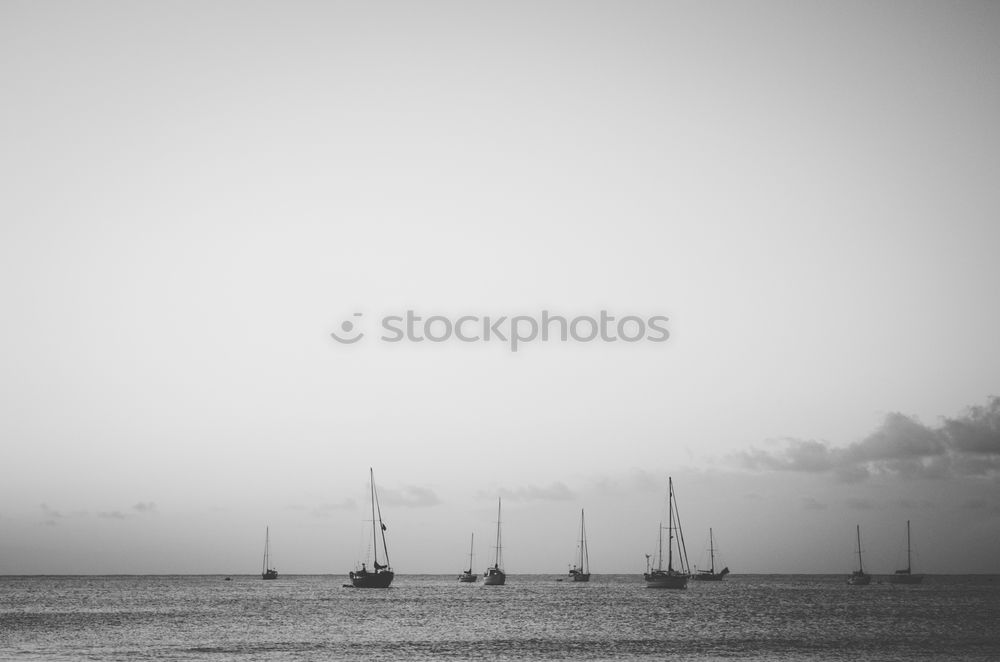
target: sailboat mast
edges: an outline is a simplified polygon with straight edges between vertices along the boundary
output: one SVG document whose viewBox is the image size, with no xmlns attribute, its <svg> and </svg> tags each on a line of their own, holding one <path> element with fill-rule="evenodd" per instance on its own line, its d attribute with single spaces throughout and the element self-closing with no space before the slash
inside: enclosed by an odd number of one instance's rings
<svg viewBox="0 0 1000 662">
<path fill-rule="evenodd" d="M 859 567 L 859 572 L 863 573 L 863 569 L 861 548 L 860 529 L 860 525 L 857 525 L 857 541 L 858 545 Z"/>
<path fill-rule="evenodd" d="M 710 526 L 710 555 L 711 573 L 715 575 L 714 566 L 714 545 L 712 528 Z"/>
<path fill-rule="evenodd" d="M 910 528 L 910 520 L 907 520 L 907 574 L 910 574 L 911 570 L 911 551 Z"/>
<path fill-rule="evenodd" d="M 683 530 L 676 502 L 676 496 L 673 491 L 672 486 L 672 479 L 671 486 L 672 505 L 674 517 L 676 524 L 678 547 L 678 557 L 681 571 L 686 574 L 689 572 L 690 565 L 686 551 L 686 545 L 683 534 Z"/>
<path fill-rule="evenodd" d="M 268 557 L 269 549 L 269 525 L 266 529 L 265 546 L 263 560 L 263 564 L 262 573 L 266 572 L 267 566 Z"/>
<path fill-rule="evenodd" d="M 373 544 L 373 552 L 376 570 L 378 566 L 377 555 L 377 537 L 375 525 L 375 498 L 373 474 L 372 468 L 370 466 L 370 489 L 371 493 L 370 497 L 371 505 Z"/>
<path fill-rule="evenodd" d="M 495 566 L 499 567 L 501 544 L 501 498 L 498 498 L 498 505 L 497 528 L 496 540 L 495 561 Z"/>
<path fill-rule="evenodd" d="M 662 571 L 662 521 L 660 521 L 658 531 L 658 556 L 657 569 Z"/>
<path fill-rule="evenodd" d="M 668 572 L 672 571 L 672 552 L 674 535 L 673 534 L 673 496 L 672 478 L 669 478 L 668 503 Z"/>
<path fill-rule="evenodd" d="M 381 517 L 380 506 L 374 484 L 373 477 L 372 478 L 372 490 L 375 507 L 377 511 L 379 527 L 381 534 L 384 555 L 386 562 L 386 567 L 390 567 L 390 563 L 385 537 L 385 532 L 386 528 Z M 374 526 L 374 520 L 373 522 L 373 528 Z"/>
<path fill-rule="evenodd" d="M 584 510 L 581 508 L 581 572 L 585 573 L 585 574 L 589 572 L 588 568 L 589 564 L 589 556 L 587 552 L 585 531 Z"/>
<path fill-rule="evenodd" d="M 471 535 L 470 544 L 470 556 L 469 571 L 471 574 L 473 563 L 474 538 L 474 531 Z"/>
</svg>

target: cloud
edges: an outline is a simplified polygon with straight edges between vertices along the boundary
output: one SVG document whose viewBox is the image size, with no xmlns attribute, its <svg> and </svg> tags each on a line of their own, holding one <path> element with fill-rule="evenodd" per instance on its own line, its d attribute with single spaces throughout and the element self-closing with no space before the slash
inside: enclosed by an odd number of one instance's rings
<svg viewBox="0 0 1000 662">
<path fill-rule="evenodd" d="M 823 503 L 812 497 L 804 497 L 802 500 L 804 509 L 809 510 L 825 510 L 828 508 L 827 504 Z"/>
<path fill-rule="evenodd" d="M 378 491 L 380 502 L 385 505 L 418 508 L 436 506 L 442 502 L 433 490 L 429 488 L 410 485 L 397 490 L 380 488 Z"/>
<path fill-rule="evenodd" d="M 899 413 L 888 413 L 881 426 L 862 441 L 850 445 L 844 452 L 844 457 L 848 462 L 855 463 L 886 461 L 903 461 L 944 455 L 946 448 L 946 441 L 940 431 L 932 430 L 911 418 Z"/>
<path fill-rule="evenodd" d="M 1000 455 L 1000 397 L 993 397 L 986 406 L 975 406 L 968 408 L 964 416 L 956 419 L 945 419 L 943 431 L 953 442 L 955 448 L 959 451 L 973 455 L 991 456 L 995 458 Z"/>
<path fill-rule="evenodd" d="M 976 498 L 972 499 L 968 499 L 960 505 L 964 510 L 971 510 L 984 511 L 988 509 L 990 505 L 986 499 L 980 498 Z"/>
<path fill-rule="evenodd" d="M 933 501 L 925 500 L 916 501 L 909 498 L 901 498 L 895 501 L 895 505 L 901 508 L 909 510 L 918 510 L 916 509 L 931 510 L 938 506 Z"/>
<path fill-rule="evenodd" d="M 823 443 L 809 440 L 800 440 L 788 438 L 783 440 L 786 444 L 784 451 L 776 453 L 754 449 L 743 453 L 743 464 L 752 468 L 759 468 L 784 471 L 813 472 L 824 472 L 835 468 L 837 461 L 835 451 Z"/>
<path fill-rule="evenodd" d="M 924 425 L 912 417 L 896 412 L 887 414 L 879 427 L 863 439 L 842 448 L 835 447 L 823 441 L 788 438 L 779 440 L 784 446 L 777 450 L 752 449 L 732 457 L 736 463 L 748 469 L 762 471 L 786 471 L 836 475 L 842 482 L 857 483 L 875 475 L 887 475 L 907 478 L 994 477 L 1000 475 L 1000 397 L 991 397 L 986 405 L 970 407 L 958 417 L 945 419 L 940 427 L 934 428 Z"/>
<path fill-rule="evenodd" d="M 866 511 L 875 509 L 875 504 L 870 499 L 858 498 L 848 498 L 846 501 L 848 507 L 854 510 L 861 510 Z"/>
<path fill-rule="evenodd" d="M 314 517 L 325 518 L 331 517 L 336 512 L 348 510 L 356 510 L 358 506 L 357 502 L 353 499 L 348 498 L 338 502 L 327 502 L 319 504 L 309 509 L 309 513 Z M 294 506 L 290 509 L 305 509 L 302 507 Z"/>
<path fill-rule="evenodd" d="M 48 526 L 56 526 L 59 520 L 65 516 L 61 512 L 50 507 L 45 502 L 39 505 L 44 515 L 44 524 Z"/>
<path fill-rule="evenodd" d="M 633 469 L 626 475 L 601 475 L 592 479 L 590 489 L 602 494 L 613 496 L 627 494 L 632 494 L 636 492 L 649 492 L 660 493 L 665 487 L 665 480 L 662 474 L 656 474 L 640 469 Z"/>
<path fill-rule="evenodd" d="M 61 520 L 69 518 L 78 518 L 92 516 L 87 510 L 78 510 L 67 513 L 53 508 L 46 503 L 40 505 L 47 525 L 54 526 Z M 100 519 L 110 519 L 123 520 L 129 518 L 129 513 L 118 510 L 112 510 L 110 511 L 96 511 L 96 517 Z M 155 503 L 151 502 L 141 502 L 131 506 L 131 511 L 142 514 L 145 513 L 155 513 L 157 510 Z"/>
<path fill-rule="evenodd" d="M 513 501 L 558 501 L 571 500 L 575 498 L 575 494 L 562 482 L 554 482 L 545 487 L 533 486 L 527 486 L 514 489 L 500 488 L 496 494 L 489 494 L 485 492 L 480 492 L 480 497 L 493 497 L 498 495 L 503 498 Z"/>
<path fill-rule="evenodd" d="M 40 507 L 43 513 L 44 518 L 44 523 L 49 526 L 55 526 L 61 520 L 69 518 L 85 517 L 89 513 L 85 510 L 79 510 L 66 513 L 51 507 L 46 503 L 41 503 Z"/>
</svg>

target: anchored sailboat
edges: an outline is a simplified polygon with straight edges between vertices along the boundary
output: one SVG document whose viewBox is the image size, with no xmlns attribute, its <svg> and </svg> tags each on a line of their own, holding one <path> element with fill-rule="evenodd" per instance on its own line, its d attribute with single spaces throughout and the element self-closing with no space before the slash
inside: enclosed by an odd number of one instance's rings
<svg viewBox="0 0 1000 662">
<path fill-rule="evenodd" d="M 922 582 L 923 576 L 918 574 L 912 574 L 911 569 L 911 554 L 910 531 L 910 521 L 907 519 L 907 565 L 905 569 L 896 570 L 894 574 L 888 577 L 889 583 L 896 584 L 918 584 Z"/>
<path fill-rule="evenodd" d="M 581 521 L 579 551 L 579 564 L 576 564 L 570 569 L 569 574 L 573 579 L 574 582 L 589 582 L 590 577 L 589 566 L 589 557 L 586 540 L 584 516 L 584 512 L 581 508 Z"/>
<path fill-rule="evenodd" d="M 644 579 L 648 588 L 663 588 L 682 589 L 686 588 L 690 574 L 686 551 L 672 482 L 672 478 L 668 478 L 668 550 L 667 567 L 664 571 L 662 565 L 663 557 L 662 550 L 662 521 L 658 531 L 659 548 L 657 568 L 649 570 L 649 555 L 647 555 L 647 571 L 644 575 Z M 673 552 L 675 536 L 677 540 L 677 556 L 678 568 L 674 569 L 674 556 Z"/>
<path fill-rule="evenodd" d="M 859 565 L 859 569 L 853 572 L 847 579 L 847 583 L 851 585 L 867 585 L 871 583 L 871 575 L 864 572 L 862 561 L 860 529 L 860 525 L 857 525 L 857 537 Z"/>
<path fill-rule="evenodd" d="M 721 581 L 725 575 L 729 574 L 729 567 L 724 567 L 720 572 L 716 573 L 714 565 L 714 551 L 715 553 L 712 527 L 709 531 L 710 535 L 709 545 L 710 557 L 710 570 L 700 570 L 694 575 L 694 579 L 704 581 Z"/>
<path fill-rule="evenodd" d="M 372 522 L 372 535 L 374 562 L 374 568 L 370 571 L 363 562 L 360 568 L 348 573 L 354 587 L 363 588 L 388 588 L 394 577 L 389 561 L 385 537 L 386 526 L 382 521 L 378 499 L 372 472 L 370 467 Z M 385 564 L 380 564 L 378 557 L 378 536 L 380 532 Z M 376 514 L 378 526 L 376 528 Z"/>
<path fill-rule="evenodd" d="M 465 583 L 473 583 L 477 581 L 478 575 L 472 572 L 474 541 L 474 533 L 473 533 L 470 540 L 470 556 L 469 568 L 457 577 L 459 581 Z"/>
<path fill-rule="evenodd" d="M 276 569 L 270 568 L 269 547 L 269 527 L 266 527 L 266 531 L 265 544 L 261 576 L 263 580 L 273 580 L 279 578 Z"/>
<path fill-rule="evenodd" d="M 505 585 L 506 575 L 502 567 L 501 523 L 500 510 L 501 502 L 498 497 L 498 506 L 497 527 L 496 542 L 495 563 L 493 567 L 487 569 L 484 573 L 484 585 Z"/>
</svg>

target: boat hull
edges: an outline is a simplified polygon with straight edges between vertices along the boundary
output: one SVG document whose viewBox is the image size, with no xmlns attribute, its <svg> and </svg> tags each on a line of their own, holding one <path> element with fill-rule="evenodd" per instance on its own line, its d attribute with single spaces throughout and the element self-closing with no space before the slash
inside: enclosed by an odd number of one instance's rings
<svg viewBox="0 0 1000 662">
<path fill-rule="evenodd" d="M 570 574 L 574 582 L 589 582 L 590 577 L 590 573 L 576 572 L 571 572 Z"/>
<path fill-rule="evenodd" d="M 461 575 L 459 575 L 458 580 L 463 583 L 475 583 L 478 579 L 477 575 L 470 572 L 466 572 Z"/>
<path fill-rule="evenodd" d="M 729 572 L 728 566 L 721 571 L 717 573 L 713 571 L 700 571 L 692 577 L 694 580 L 701 581 L 721 581 Z"/>
<path fill-rule="evenodd" d="M 855 571 L 847 580 L 848 585 L 869 585 L 872 579 L 871 575 Z"/>
<path fill-rule="evenodd" d="M 263 580 L 275 580 L 278 578 L 278 574 L 276 570 L 267 570 L 261 574 Z"/>
<path fill-rule="evenodd" d="M 495 569 L 491 569 L 484 574 L 484 585 L 495 586 L 504 585 L 507 577 L 503 571 Z"/>
<path fill-rule="evenodd" d="M 644 578 L 647 588 L 680 589 L 686 589 L 690 577 L 686 574 L 674 572 L 655 571 L 653 572 L 644 574 Z"/>
<path fill-rule="evenodd" d="M 389 587 L 394 577 L 394 573 L 389 570 L 375 572 L 366 572 L 362 571 L 348 573 L 353 586 L 357 588 L 385 588 Z"/>
</svg>

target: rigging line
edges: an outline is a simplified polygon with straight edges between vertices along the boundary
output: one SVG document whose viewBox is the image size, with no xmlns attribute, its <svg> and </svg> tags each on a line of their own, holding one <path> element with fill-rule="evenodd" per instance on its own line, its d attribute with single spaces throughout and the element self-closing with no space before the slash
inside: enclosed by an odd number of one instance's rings
<svg viewBox="0 0 1000 662">
<path fill-rule="evenodd" d="M 388 553 L 385 537 L 386 528 L 382 521 L 380 509 L 380 505 L 378 500 L 377 491 L 375 488 L 373 477 L 372 478 L 372 487 L 374 503 L 378 513 L 379 530 L 381 530 L 381 534 L 383 545 L 383 549 L 387 568 L 391 566 Z"/>
<path fill-rule="evenodd" d="M 682 563 L 683 564 L 681 570 L 686 573 L 689 572 L 690 565 L 689 564 L 686 551 L 686 544 L 684 540 L 682 527 L 679 514 L 676 503 L 676 495 L 674 491 L 673 507 L 676 516 L 677 524 L 679 547 L 679 556 Z M 672 479 L 671 481 L 671 490 L 673 493 Z"/>
</svg>

